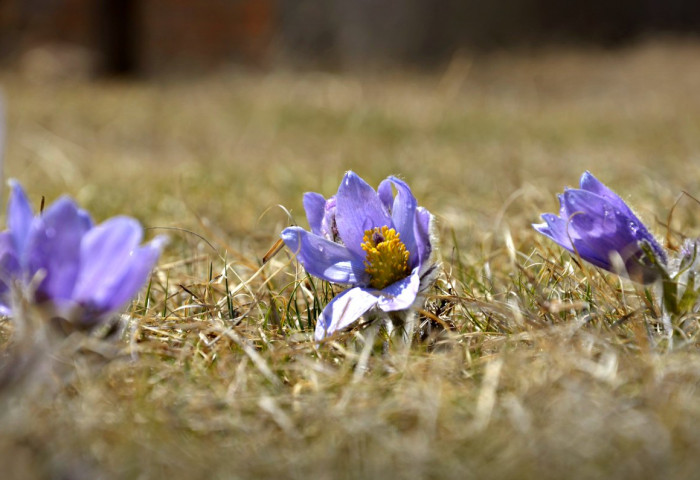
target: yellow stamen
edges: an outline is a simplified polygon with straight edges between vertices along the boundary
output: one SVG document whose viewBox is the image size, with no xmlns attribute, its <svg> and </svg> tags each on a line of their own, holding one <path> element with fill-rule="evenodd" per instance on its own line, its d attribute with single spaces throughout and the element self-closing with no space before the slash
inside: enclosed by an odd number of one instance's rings
<svg viewBox="0 0 700 480">
<path fill-rule="evenodd" d="M 400 239 L 400 234 L 392 228 L 384 226 L 365 231 L 361 247 L 366 253 L 365 270 L 370 276 L 370 286 L 377 289 L 382 289 L 406 277 L 409 272 L 408 262 L 409 254 L 404 244 Z"/>
</svg>

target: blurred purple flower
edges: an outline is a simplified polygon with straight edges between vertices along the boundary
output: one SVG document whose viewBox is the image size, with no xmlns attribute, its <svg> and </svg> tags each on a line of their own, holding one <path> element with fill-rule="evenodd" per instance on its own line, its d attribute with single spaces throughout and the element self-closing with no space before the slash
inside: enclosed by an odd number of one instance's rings
<svg viewBox="0 0 700 480">
<path fill-rule="evenodd" d="M 665 266 L 667 262 L 666 253 L 645 226 L 620 197 L 595 178 L 591 173 L 585 171 L 580 180 L 580 189 L 565 189 L 564 193 L 559 195 L 560 207 L 559 216 L 547 213 L 541 216 L 545 223 L 532 225 L 537 231 L 550 238 L 566 249 L 594 265 L 612 272 L 626 274 L 630 279 L 642 283 L 651 283 L 659 277 L 659 265 Z M 647 253 L 651 253 L 655 258 L 651 259 Z"/>
<path fill-rule="evenodd" d="M 407 184 L 394 176 L 383 181 L 377 191 L 350 170 L 345 175 L 336 195 L 327 200 L 319 193 L 305 193 L 304 205 L 311 232 L 306 231 L 299 227 L 289 227 L 282 232 L 281 237 L 309 273 L 326 281 L 354 286 L 335 297 L 326 307 L 318 319 L 314 337 L 319 340 L 351 324 L 375 306 L 384 312 L 402 311 L 413 307 L 419 292 L 427 286 L 435 266 L 431 260 L 432 247 L 431 228 L 434 219 L 426 209 L 419 207 Z M 395 197 L 392 186 L 396 188 Z"/>
<path fill-rule="evenodd" d="M 87 211 L 79 209 L 72 199 L 63 196 L 36 217 L 21 186 L 17 181 L 10 181 L 11 192 L 8 206 L 7 229 L 0 233 L 0 313 L 12 316 L 11 293 L 13 285 L 19 285 L 28 295 L 30 301 L 48 309 L 51 315 L 69 322 L 78 328 L 90 328 L 108 319 L 109 315 L 127 304 L 145 283 L 164 245 L 165 237 L 159 237 L 140 247 L 143 231 L 136 219 L 122 216 L 114 217 L 95 227 Z"/>
</svg>

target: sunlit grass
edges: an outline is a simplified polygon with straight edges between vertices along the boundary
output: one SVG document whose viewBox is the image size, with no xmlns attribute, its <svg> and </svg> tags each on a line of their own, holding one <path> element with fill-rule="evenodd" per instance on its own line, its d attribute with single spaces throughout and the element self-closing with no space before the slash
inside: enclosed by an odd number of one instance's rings
<svg viewBox="0 0 700 480">
<path fill-rule="evenodd" d="M 529 228 L 541 212 L 558 210 L 555 194 L 588 169 L 627 200 L 660 238 L 667 235 L 666 218 L 682 190 L 700 196 L 700 104 L 697 62 L 700 47 L 690 44 L 652 44 L 620 52 L 548 52 L 468 58 L 439 74 L 336 75 L 301 73 L 243 74 L 164 83 L 28 84 L 14 74 L 2 76 L 9 107 L 9 138 L 5 174 L 19 178 L 35 202 L 69 192 L 99 220 L 122 213 L 136 216 L 152 234 L 167 233 L 172 239 L 148 286 L 127 310 L 127 326 L 119 339 L 20 337 L 9 322 L 2 323 L 3 361 L 8 366 L 2 383 L 0 447 L 6 478 L 571 478 L 692 477 L 698 468 L 700 356 L 697 352 L 698 315 L 690 311 L 677 320 L 678 332 L 672 347 L 662 338 L 657 293 L 581 263 Z M 419 202 L 439 218 L 441 272 L 419 317 L 419 331 L 409 352 L 391 343 L 382 332 L 367 346 L 368 330 L 360 327 L 317 345 L 312 342 L 313 324 L 338 288 L 305 275 L 284 249 L 263 265 L 263 258 L 290 222 L 307 227 L 300 196 L 309 189 L 330 196 L 347 169 L 353 169 L 374 185 L 391 173 L 408 181 Z M 700 205 L 685 196 L 673 212 L 671 242 L 698 235 Z"/>
</svg>

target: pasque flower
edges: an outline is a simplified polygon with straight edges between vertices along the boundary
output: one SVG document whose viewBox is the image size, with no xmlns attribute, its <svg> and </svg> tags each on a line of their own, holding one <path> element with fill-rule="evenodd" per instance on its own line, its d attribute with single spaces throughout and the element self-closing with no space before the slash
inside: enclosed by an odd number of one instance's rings
<svg viewBox="0 0 700 480">
<path fill-rule="evenodd" d="M 407 184 L 394 176 L 385 179 L 376 191 L 354 172 L 348 171 L 345 175 L 335 196 L 328 199 L 317 193 L 305 193 L 304 205 L 311 232 L 298 227 L 288 227 L 280 236 L 310 274 L 330 282 L 353 286 L 334 298 L 324 309 L 317 322 L 314 338 L 318 340 L 350 325 L 367 312 L 374 308 L 382 312 L 392 312 L 410 309 L 414 304 L 420 291 L 428 284 L 435 266 L 431 261 L 432 247 L 431 229 L 434 217 L 425 209 L 417 206 L 416 200 Z"/>
<path fill-rule="evenodd" d="M 620 197 L 599 181 L 590 172 L 585 172 L 580 178 L 580 189 L 565 189 L 564 193 L 559 195 L 560 207 L 559 216 L 548 213 L 541 215 L 545 223 L 533 225 L 536 230 L 550 238 L 566 249 L 594 265 L 614 273 L 625 274 L 631 279 L 643 283 L 651 283 L 659 277 L 659 269 L 667 263 L 666 253 L 644 225 Z"/>
<path fill-rule="evenodd" d="M 19 182 L 10 181 L 11 190 L 7 216 L 7 230 L 0 233 L 0 313 L 12 315 L 12 288 L 20 288 L 32 303 L 47 309 L 51 316 L 67 321 L 77 328 L 89 328 L 102 322 L 132 299 L 146 281 L 161 251 L 165 238 L 159 237 L 140 247 L 143 233 L 142 228 L 136 220 L 125 216 L 114 217 L 96 226 L 87 212 L 79 208 L 71 198 L 62 197 L 36 216 Z"/>
</svg>

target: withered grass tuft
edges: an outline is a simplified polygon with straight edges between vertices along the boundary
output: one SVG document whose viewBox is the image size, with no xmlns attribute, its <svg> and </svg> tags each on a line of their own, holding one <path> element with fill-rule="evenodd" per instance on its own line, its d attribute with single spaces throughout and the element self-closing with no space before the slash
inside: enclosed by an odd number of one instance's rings
<svg viewBox="0 0 700 480">
<path fill-rule="evenodd" d="M 168 233 L 172 240 L 149 285 L 125 314 L 125 329 L 118 338 L 57 337 L 26 315 L 20 323 L 1 323 L 3 369 L 0 378 L 0 453 L 4 478 L 689 478 L 697 473 L 700 441 L 698 314 L 689 312 L 677 319 L 674 345 L 663 340 L 655 293 L 579 262 L 529 228 L 542 212 L 557 209 L 556 193 L 588 169 L 620 194 L 671 248 L 700 233 L 700 206 L 685 196 L 667 226 L 667 215 L 682 190 L 700 197 L 700 95 L 699 44 L 649 43 L 622 51 L 552 51 L 460 59 L 442 75 L 393 74 L 358 76 L 295 73 L 243 74 L 159 83 L 31 84 L 9 73 L 1 76 L 10 107 L 6 175 L 19 178 L 36 201 L 68 191 L 99 220 L 118 213 L 137 216 L 154 233 Z M 370 330 L 359 328 L 318 345 L 311 342 L 314 320 L 336 291 L 295 267 L 286 249 L 261 262 L 289 223 L 305 224 L 300 194 L 310 189 L 330 196 L 347 168 L 356 171 L 374 185 L 391 173 L 407 179 L 420 203 L 439 217 L 442 271 L 420 315 L 420 329 L 410 351 L 390 346 L 382 332 L 368 344 Z"/>
</svg>

